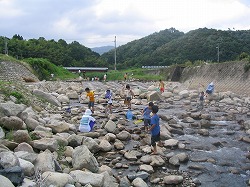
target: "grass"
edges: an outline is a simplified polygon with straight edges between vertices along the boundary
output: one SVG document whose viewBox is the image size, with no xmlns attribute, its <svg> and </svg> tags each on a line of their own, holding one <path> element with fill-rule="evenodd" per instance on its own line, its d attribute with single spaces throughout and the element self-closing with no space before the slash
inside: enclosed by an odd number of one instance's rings
<svg viewBox="0 0 250 187">
<path fill-rule="evenodd" d="M 124 80 L 124 74 L 127 73 L 128 75 L 128 79 L 131 79 L 131 76 L 133 79 L 140 80 L 151 80 L 155 81 L 156 80 L 163 79 L 163 75 L 155 75 L 148 73 L 148 70 L 140 68 L 134 68 L 136 69 L 118 70 L 111 70 L 106 73 L 107 75 L 107 80 L 109 81 L 120 80 Z M 105 72 L 86 72 L 86 76 L 90 78 L 91 81 L 91 78 L 96 76 L 101 80 L 103 80 L 103 75 L 104 77 Z M 134 74 L 133 75 L 133 76 L 130 75 Z"/>
</svg>

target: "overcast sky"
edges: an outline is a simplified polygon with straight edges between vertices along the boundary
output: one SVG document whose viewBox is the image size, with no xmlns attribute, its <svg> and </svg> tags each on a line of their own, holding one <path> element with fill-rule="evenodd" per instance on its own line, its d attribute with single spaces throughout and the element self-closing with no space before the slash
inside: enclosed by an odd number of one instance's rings
<svg viewBox="0 0 250 187">
<path fill-rule="evenodd" d="M 96 47 L 108 45 L 114 45 L 114 39 L 117 35 L 117 46 L 125 44 L 130 41 L 144 37 L 155 32 L 173 27 L 178 30 L 184 32 L 204 27 L 223 30 L 233 29 L 238 30 L 250 30 L 250 0 L 0 0 L 0 36 L 5 36 L 10 38 L 15 34 L 19 34 L 26 40 L 34 38 L 44 37 L 46 40 L 55 39 L 53 40 L 64 39 L 69 43 L 73 41 L 77 41 L 87 47 Z"/>
</svg>

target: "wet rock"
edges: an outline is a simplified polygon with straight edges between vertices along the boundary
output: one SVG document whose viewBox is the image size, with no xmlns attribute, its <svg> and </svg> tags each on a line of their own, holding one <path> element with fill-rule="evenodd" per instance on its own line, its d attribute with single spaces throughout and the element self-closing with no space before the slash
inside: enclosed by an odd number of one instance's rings
<svg viewBox="0 0 250 187">
<path fill-rule="evenodd" d="M 120 140 L 116 139 L 116 140 L 114 144 L 115 149 L 120 150 L 124 149 L 125 146 L 124 145 Z"/>
<path fill-rule="evenodd" d="M 142 171 L 144 171 L 151 174 L 152 172 L 153 174 L 154 170 L 152 166 L 150 165 L 143 164 L 139 166 L 139 170 Z"/>
<path fill-rule="evenodd" d="M 101 151 L 107 152 L 111 150 L 112 150 L 112 146 L 107 140 L 103 139 L 103 141 L 102 139 L 99 145 Z"/>
<path fill-rule="evenodd" d="M 140 172 L 130 174 L 127 176 L 129 180 L 134 180 L 136 178 L 140 178 L 144 180 L 146 180 L 149 176 L 149 174 L 147 172 L 143 171 L 138 171 Z"/>
<path fill-rule="evenodd" d="M 209 131 L 206 129 L 199 129 L 198 131 L 198 135 L 199 134 L 203 136 L 209 136 Z"/>
<path fill-rule="evenodd" d="M 158 155 L 155 155 L 151 156 L 152 161 L 151 161 L 150 165 L 153 166 L 161 166 L 165 164 L 165 162 L 162 158 L 162 157 Z"/>
<path fill-rule="evenodd" d="M 120 180 L 120 184 L 119 182 L 120 187 L 130 187 L 130 182 L 126 176 L 122 177 Z"/>
<path fill-rule="evenodd" d="M 165 176 L 163 180 L 164 180 L 164 184 L 168 184 L 166 185 L 171 184 L 179 184 L 183 182 L 183 177 L 178 175 L 168 175 L 170 176 Z"/>
<path fill-rule="evenodd" d="M 136 187 L 148 187 L 148 186 L 145 181 L 144 182 L 141 178 L 137 178 L 132 181 L 132 185 Z"/>
<path fill-rule="evenodd" d="M 125 140 L 129 140 L 131 137 L 130 133 L 126 131 L 123 131 L 121 132 L 116 135 L 118 139 L 124 141 Z"/>
<path fill-rule="evenodd" d="M 129 160 L 137 160 L 137 156 L 138 157 L 142 155 L 139 151 L 134 150 L 130 150 L 128 151 L 124 154 L 124 157 Z"/>
</svg>

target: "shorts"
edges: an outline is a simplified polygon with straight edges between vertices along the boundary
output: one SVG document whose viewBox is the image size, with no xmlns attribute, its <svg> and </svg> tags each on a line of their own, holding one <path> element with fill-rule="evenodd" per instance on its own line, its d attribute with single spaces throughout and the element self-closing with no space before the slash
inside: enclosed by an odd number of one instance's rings
<svg viewBox="0 0 250 187">
<path fill-rule="evenodd" d="M 151 121 L 151 119 L 144 119 L 144 126 L 149 126 Z"/>
<path fill-rule="evenodd" d="M 94 107 L 94 101 L 89 101 L 88 106 L 89 108 Z"/>
<path fill-rule="evenodd" d="M 206 90 L 207 95 L 208 94 L 211 94 L 213 92 L 210 90 Z"/>
<path fill-rule="evenodd" d="M 151 144 L 152 146 L 156 146 L 156 142 L 159 142 L 160 140 L 160 131 L 158 134 L 154 136 L 152 134 L 151 137 Z"/>
<path fill-rule="evenodd" d="M 164 92 L 164 88 L 160 88 L 160 91 L 163 92 Z"/>
</svg>

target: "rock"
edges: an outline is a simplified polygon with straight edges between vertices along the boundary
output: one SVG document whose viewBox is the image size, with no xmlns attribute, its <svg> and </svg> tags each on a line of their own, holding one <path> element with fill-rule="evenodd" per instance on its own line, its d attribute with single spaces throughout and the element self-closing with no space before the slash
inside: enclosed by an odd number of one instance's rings
<svg viewBox="0 0 250 187">
<path fill-rule="evenodd" d="M 152 174 L 154 171 L 153 167 L 150 165 L 143 164 L 139 166 L 139 170 L 142 171 L 144 171 L 148 173 Z"/>
<path fill-rule="evenodd" d="M 90 151 L 90 152 L 95 153 L 97 153 L 100 149 L 100 145 L 98 145 L 98 144 L 93 138 L 87 137 L 83 137 L 82 141 L 82 145 L 86 145 Z M 112 150 L 112 147 L 111 148 Z"/>
<path fill-rule="evenodd" d="M 151 161 L 150 165 L 153 166 L 161 166 L 165 164 L 165 161 L 161 158 L 162 157 L 158 155 L 155 155 L 151 156 L 152 161 Z"/>
<path fill-rule="evenodd" d="M 11 116 L 9 117 L 5 116 L 5 117 L 0 118 L 0 125 L 5 128 L 9 130 L 18 130 L 23 129 L 23 127 L 24 123 L 23 123 L 22 119 L 18 118 L 20 117 L 15 116 Z"/>
<path fill-rule="evenodd" d="M 66 132 L 69 130 L 69 126 L 68 123 L 67 123 L 64 121 L 55 120 L 51 120 L 50 123 L 45 125 L 45 127 L 47 127 L 51 128 L 53 133 L 57 133 Z"/>
<path fill-rule="evenodd" d="M 144 182 L 141 178 L 137 178 L 132 181 L 132 185 L 135 187 L 148 187 L 148 186 L 145 181 Z"/>
<path fill-rule="evenodd" d="M 130 182 L 126 176 L 125 176 L 120 179 L 120 183 L 119 186 L 122 187 L 130 187 L 130 185 L 131 187 Z"/>
<path fill-rule="evenodd" d="M 19 161 L 17 157 L 14 153 L 10 151 L 5 151 L 7 152 L 0 152 L 0 166 L 3 168 L 9 168 L 17 166 L 21 166 L 20 165 Z"/>
<path fill-rule="evenodd" d="M 131 136 L 129 132 L 125 131 L 122 131 L 116 135 L 118 139 L 123 141 L 131 139 Z"/>
<path fill-rule="evenodd" d="M 50 138 L 41 138 L 43 139 L 35 140 L 34 140 L 29 143 L 35 148 L 39 150 L 43 150 L 43 151 L 47 149 L 51 151 L 52 151 L 52 152 L 57 150 L 59 146 L 57 140 Z"/>
<path fill-rule="evenodd" d="M 48 150 L 45 151 L 39 154 L 38 155 L 34 165 L 35 165 L 35 170 L 38 171 L 42 172 L 42 173 L 46 171 L 50 171 L 54 172 L 55 170 L 55 164 L 53 156 L 53 154 Z"/>
<path fill-rule="evenodd" d="M 70 175 L 65 173 L 61 173 L 48 171 L 42 174 L 42 179 L 45 179 L 44 185 L 47 186 L 51 186 L 49 185 L 56 186 L 65 186 L 67 184 L 72 184 L 72 185 L 74 184 L 74 180 Z"/>
<path fill-rule="evenodd" d="M 77 182 L 78 182 L 82 185 L 86 185 L 89 184 L 93 186 L 99 187 L 103 186 L 104 180 L 104 176 L 103 174 L 99 174 L 83 171 L 78 170 L 74 170 L 69 173 L 72 178 Z"/>
<path fill-rule="evenodd" d="M 31 140 L 31 136 L 30 138 L 29 134 L 27 130 L 18 130 L 13 134 L 14 140 L 15 142 L 19 143 L 26 142 L 30 142 Z"/>
<path fill-rule="evenodd" d="M 27 127 L 33 130 L 35 130 L 38 125 L 39 127 L 40 123 L 38 121 L 30 117 L 29 117 L 25 120 L 25 125 L 26 123 Z"/>
<path fill-rule="evenodd" d="M 71 92 L 67 92 L 66 95 L 69 99 L 79 99 L 78 93 L 75 91 L 69 91 Z"/>
<path fill-rule="evenodd" d="M 175 166 L 179 166 L 180 165 L 178 156 L 175 155 L 173 156 L 169 159 L 169 163 Z"/>
<path fill-rule="evenodd" d="M 114 144 L 115 149 L 120 150 L 124 149 L 125 146 L 124 145 L 120 140 L 116 139 L 116 140 Z"/>
<path fill-rule="evenodd" d="M 24 160 L 20 158 L 18 159 L 19 161 L 21 169 L 22 167 L 22 171 L 23 171 L 25 176 L 34 176 L 35 172 L 34 166 L 31 162 Z"/>
<path fill-rule="evenodd" d="M 0 140 L 5 138 L 5 133 L 1 127 L 0 128 Z"/>
<path fill-rule="evenodd" d="M 198 132 L 198 134 L 205 136 L 209 136 L 209 131 L 206 129 L 199 129 Z"/>
<path fill-rule="evenodd" d="M 74 149 L 72 157 L 72 164 L 74 169 L 81 169 L 85 168 L 95 173 L 98 172 L 98 163 L 96 159 L 85 145 L 81 145 L 83 146 L 79 146 Z"/>
<path fill-rule="evenodd" d="M 69 146 L 74 147 L 80 146 L 82 144 L 83 136 L 73 134 L 71 135 L 67 138 L 68 144 Z"/>
<path fill-rule="evenodd" d="M 69 97 L 63 94 L 62 94 L 58 96 L 57 99 L 60 103 L 69 103 L 70 102 Z"/>
<path fill-rule="evenodd" d="M 21 158 L 34 164 L 38 156 L 38 154 L 30 152 L 24 151 L 20 151 L 13 153 L 19 158 Z"/>
<path fill-rule="evenodd" d="M 152 162 L 152 157 L 149 155 L 145 155 L 141 157 L 140 160 L 141 161 L 146 164 L 148 164 Z M 150 147 L 150 149 L 151 149 L 151 148 Z"/>
<path fill-rule="evenodd" d="M 168 175 L 170 176 L 165 176 L 163 180 L 164 180 L 164 184 L 168 184 L 166 185 L 171 184 L 179 184 L 183 182 L 183 177 L 178 175 Z"/>
<path fill-rule="evenodd" d="M 127 151 L 124 155 L 125 158 L 129 160 L 137 160 L 137 157 L 143 155 L 141 153 L 135 150 L 131 150 Z"/>
<path fill-rule="evenodd" d="M 179 141 L 175 139 L 168 139 L 170 140 L 165 140 L 164 143 L 165 146 L 168 147 L 174 147 L 178 145 Z"/>
<path fill-rule="evenodd" d="M 107 140 L 103 139 L 103 141 L 102 139 L 99 145 L 101 151 L 107 152 L 112 150 L 112 146 Z"/>
<path fill-rule="evenodd" d="M 189 97 L 189 91 L 187 90 L 182 90 L 184 91 L 180 91 L 179 94 L 179 95 L 181 98 L 185 98 Z"/>
<path fill-rule="evenodd" d="M 108 175 L 113 175 L 112 170 L 113 169 L 106 165 L 101 165 L 99 168 L 98 174 L 99 172 L 99 174 L 102 173 L 106 171 L 110 174 Z"/>
<path fill-rule="evenodd" d="M 24 177 L 21 167 L 17 166 L 13 166 L 15 167 L 4 168 L 6 169 L 0 170 L 0 175 L 4 176 L 9 179 L 14 186 L 18 186 L 22 184 Z"/>
<path fill-rule="evenodd" d="M 33 95 L 34 94 L 41 97 L 50 103 L 56 106 L 61 106 L 61 103 L 58 101 L 56 97 L 55 97 L 49 93 L 47 93 L 43 91 L 36 89 L 34 89 L 33 91 Z"/>
<path fill-rule="evenodd" d="M 109 120 L 106 124 L 104 128 L 106 128 L 104 129 L 111 133 L 113 133 L 116 129 L 116 124 L 111 120 Z"/>
<path fill-rule="evenodd" d="M 29 179 L 25 178 L 24 179 L 21 187 L 37 187 L 37 183 L 36 183 L 33 181 Z"/>
<path fill-rule="evenodd" d="M 166 98 L 170 98 L 174 95 L 173 94 L 172 92 L 164 92 L 163 91 L 162 96 Z"/>
<path fill-rule="evenodd" d="M 127 175 L 129 176 L 127 176 L 129 180 L 134 180 L 136 178 L 140 178 L 144 180 L 146 180 L 149 176 L 150 175 L 146 172 L 144 171 L 140 171 L 138 172 L 134 174 L 135 173 L 129 174 Z"/>
<path fill-rule="evenodd" d="M 0 117 L 9 116 L 16 116 L 20 113 L 25 110 L 27 106 L 23 104 L 15 104 L 14 102 L 10 101 L 9 101 L 5 103 L 0 103 Z"/>
<path fill-rule="evenodd" d="M 244 121 L 243 125 L 245 129 L 245 130 L 249 130 L 250 128 L 250 120 L 246 120 L 248 121 Z"/>
<path fill-rule="evenodd" d="M 161 100 L 161 96 L 159 92 L 155 91 L 153 91 L 148 93 L 147 94 L 147 100 L 150 101 L 156 101 Z"/>
<path fill-rule="evenodd" d="M 9 179 L 4 176 L 0 175 L 0 186 L 3 187 L 15 187 Z"/>
</svg>

